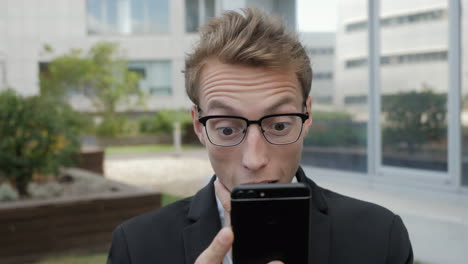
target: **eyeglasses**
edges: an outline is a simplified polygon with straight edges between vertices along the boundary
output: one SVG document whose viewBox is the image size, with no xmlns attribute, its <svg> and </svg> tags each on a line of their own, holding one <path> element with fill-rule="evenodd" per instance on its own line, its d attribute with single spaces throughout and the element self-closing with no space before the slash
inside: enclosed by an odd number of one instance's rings
<svg viewBox="0 0 468 264">
<path fill-rule="evenodd" d="M 298 140 L 302 132 L 303 124 L 309 117 L 308 113 L 287 113 L 283 114 L 278 114 L 268 115 L 256 120 L 249 120 L 241 116 L 219 115 L 206 116 L 198 119 L 199 122 L 203 124 L 208 138 L 211 143 L 218 146 L 227 147 L 234 146 L 240 144 L 246 136 L 248 127 L 252 124 L 258 124 L 264 137 L 270 144 L 281 145 L 292 144 Z"/>
</svg>

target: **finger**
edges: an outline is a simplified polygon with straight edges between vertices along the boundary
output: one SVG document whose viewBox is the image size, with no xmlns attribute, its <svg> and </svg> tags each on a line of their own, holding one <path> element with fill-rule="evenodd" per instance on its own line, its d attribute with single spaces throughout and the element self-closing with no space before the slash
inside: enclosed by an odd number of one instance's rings
<svg viewBox="0 0 468 264">
<path fill-rule="evenodd" d="M 233 233 L 231 228 L 223 228 L 216 236 L 208 248 L 204 251 L 202 253 L 196 260 L 195 264 L 208 264 L 221 263 L 231 247 L 234 239 Z"/>
</svg>

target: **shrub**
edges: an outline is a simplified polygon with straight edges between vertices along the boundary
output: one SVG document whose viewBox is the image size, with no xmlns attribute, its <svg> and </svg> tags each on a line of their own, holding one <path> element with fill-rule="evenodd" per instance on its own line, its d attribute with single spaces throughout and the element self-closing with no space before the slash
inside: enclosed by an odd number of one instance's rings
<svg viewBox="0 0 468 264">
<path fill-rule="evenodd" d="M 83 127 L 82 118 L 67 105 L 51 99 L 37 96 L 25 97 L 17 95 L 11 89 L 0 93 L 0 170 L 5 177 L 12 179 L 21 195 L 27 194 L 26 187 L 34 173 L 55 174 L 61 166 L 69 166 L 75 163 L 74 157 L 79 149 L 79 137 Z"/>
<path fill-rule="evenodd" d="M 442 93 L 440 94 L 434 92 L 428 87 L 424 87 L 423 91 L 411 91 L 385 95 L 382 98 L 382 112 L 385 117 L 382 132 L 382 140 L 384 147 L 394 147 L 403 145 L 407 145 L 409 151 L 412 153 L 421 146 L 429 142 L 443 142 L 447 137 L 447 95 Z"/>
<path fill-rule="evenodd" d="M 173 129 L 173 125 L 175 121 L 179 121 L 181 124 L 181 128 L 185 129 L 187 123 L 191 123 L 192 121 L 190 114 L 186 111 L 180 110 L 179 111 L 173 110 L 160 110 L 155 115 L 143 117 L 140 121 L 140 133 L 172 133 Z"/>
<path fill-rule="evenodd" d="M 353 122 L 350 114 L 345 112 L 324 112 L 316 111 L 312 112 L 313 122 L 308 134 L 304 139 L 304 144 L 307 145 L 327 147 L 337 146 L 335 147 L 360 146 L 366 146 L 366 141 L 367 127 L 365 122 Z"/>
<path fill-rule="evenodd" d="M 108 137 L 114 137 L 122 133 L 124 130 L 126 122 L 126 117 L 122 116 L 105 116 L 102 121 L 96 128 L 96 134 L 97 136 Z"/>
<path fill-rule="evenodd" d="M 17 200 L 19 197 L 18 193 L 10 184 L 6 183 L 2 183 L 1 185 L 0 183 L 0 201 L 8 201 Z"/>
</svg>

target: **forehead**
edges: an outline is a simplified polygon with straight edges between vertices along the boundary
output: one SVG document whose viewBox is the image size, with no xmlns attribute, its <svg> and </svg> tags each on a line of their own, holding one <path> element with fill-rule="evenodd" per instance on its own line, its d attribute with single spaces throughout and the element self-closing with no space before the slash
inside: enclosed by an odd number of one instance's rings
<svg viewBox="0 0 468 264">
<path fill-rule="evenodd" d="M 231 104 L 231 106 L 241 103 L 245 103 L 253 107 L 254 105 L 263 104 L 271 107 L 271 104 L 292 104 L 294 105 L 302 103 L 302 91 L 295 72 L 289 67 L 278 69 L 240 65 L 226 64 L 214 59 L 206 61 L 200 74 L 199 82 L 200 86 L 199 95 L 201 106 L 207 108 L 225 106 Z"/>
</svg>

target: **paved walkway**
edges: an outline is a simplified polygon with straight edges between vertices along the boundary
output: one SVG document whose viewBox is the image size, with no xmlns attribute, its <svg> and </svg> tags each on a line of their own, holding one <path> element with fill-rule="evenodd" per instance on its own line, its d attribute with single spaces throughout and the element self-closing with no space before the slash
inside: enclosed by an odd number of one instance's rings
<svg viewBox="0 0 468 264">
<path fill-rule="evenodd" d="M 104 168 L 106 177 L 111 179 L 130 184 L 152 189 L 157 191 L 185 197 L 193 194 L 206 184 L 213 172 L 205 150 L 188 150 L 177 153 L 157 153 L 121 155 L 114 155 L 107 157 L 104 163 Z"/>
</svg>

